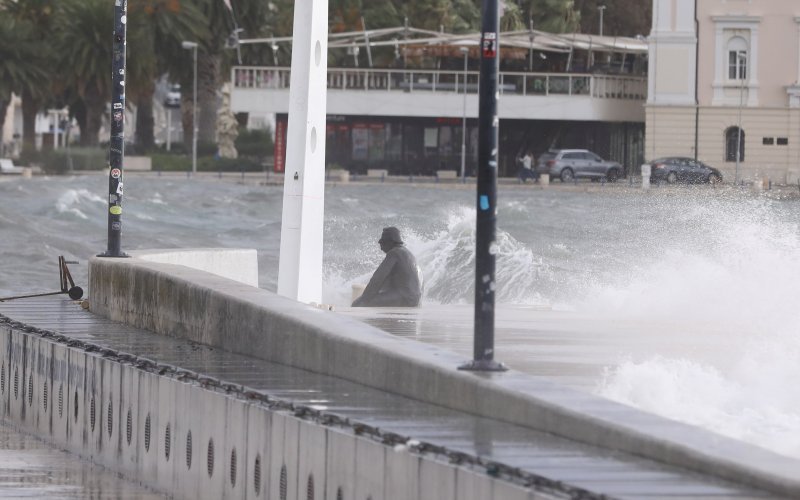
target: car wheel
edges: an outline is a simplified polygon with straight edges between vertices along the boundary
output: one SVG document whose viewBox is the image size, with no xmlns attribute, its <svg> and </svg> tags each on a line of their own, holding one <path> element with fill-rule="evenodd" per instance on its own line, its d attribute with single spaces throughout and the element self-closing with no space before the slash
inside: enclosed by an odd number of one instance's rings
<svg viewBox="0 0 800 500">
<path fill-rule="evenodd" d="M 613 183 L 617 181 L 619 177 L 619 171 L 616 169 L 610 169 L 607 174 L 607 181 Z"/>
<path fill-rule="evenodd" d="M 561 173 L 560 176 L 561 181 L 565 183 L 574 180 L 574 174 L 571 168 L 564 168 Z"/>
<path fill-rule="evenodd" d="M 722 180 L 720 176 L 714 173 L 710 173 L 708 177 L 708 183 L 714 185 L 714 184 L 718 184 L 722 182 Z"/>
<path fill-rule="evenodd" d="M 668 184 L 673 184 L 677 182 L 677 175 L 675 172 L 671 172 L 667 175 L 666 179 Z"/>
</svg>

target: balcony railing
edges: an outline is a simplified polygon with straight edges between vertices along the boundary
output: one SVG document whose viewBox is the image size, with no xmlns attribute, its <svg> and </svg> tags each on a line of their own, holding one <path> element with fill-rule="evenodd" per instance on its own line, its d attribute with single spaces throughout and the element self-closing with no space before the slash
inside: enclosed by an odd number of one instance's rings
<svg viewBox="0 0 800 500">
<path fill-rule="evenodd" d="M 646 100 L 647 79 L 643 77 L 573 73 L 547 73 L 501 72 L 499 76 L 499 89 L 501 94 L 527 96 L 590 96 L 596 98 L 605 98 L 635 100 Z M 369 69 L 346 69 L 328 68 L 327 84 L 328 90 L 455 93 L 478 93 L 479 72 L 457 71 Z M 289 89 L 290 69 L 285 67 L 239 67 L 232 68 L 232 79 L 235 89 Z"/>
</svg>

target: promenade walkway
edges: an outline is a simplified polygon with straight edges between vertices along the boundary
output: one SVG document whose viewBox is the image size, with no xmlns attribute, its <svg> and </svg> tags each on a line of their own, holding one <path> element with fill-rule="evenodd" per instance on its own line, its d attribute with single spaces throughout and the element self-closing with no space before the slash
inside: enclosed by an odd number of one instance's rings
<svg viewBox="0 0 800 500">
<path fill-rule="evenodd" d="M 678 499 L 699 498 L 775 498 L 770 494 L 616 451 L 590 446 L 552 435 L 420 402 L 350 382 L 244 356 L 186 341 L 162 336 L 108 320 L 82 309 L 74 302 L 60 298 L 44 298 L 0 303 L 0 320 L 18 329 L 27 326 L 60 334 L 71 342 L 94 345 L 111 351 L 148 359 L 164 367 L 172 366 L 191 380 L 212 379 L 239 389 L 235 392 L 262 395 L 300 416 L 305 415 L 350 427 L 356 432 L 374 436 L 390 446 L 405 444 L 421 454 L 431 454 L 446 462 L 461 464 L 465 467 L 482 468 L 502 484 L 525 485 L 531 489 L 532 498 L 664 498 Z M 428 488 L 418 498 L 437 498 Z M 440 488 L 455 487 L 441 480 Z M 440 484 L 435 481 L 419 488 Z M 29 328 L 32 335 L 42 333 Z"/>
</svg>

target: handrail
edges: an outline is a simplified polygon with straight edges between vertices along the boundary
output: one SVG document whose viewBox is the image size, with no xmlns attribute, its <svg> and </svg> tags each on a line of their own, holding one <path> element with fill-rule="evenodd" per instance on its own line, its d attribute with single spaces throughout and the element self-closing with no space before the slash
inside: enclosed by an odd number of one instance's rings
<svg viewBox="0 0 800 500">
<path fill-rule="evenodd" d="M 499 90 L 504 95 L 539 96 L 584 96 L 588 97 L 633 100 L 645 100 L 647 91 L 647 81 L 645 77 L 621 75 L 603 75 L 584 73 L 549 73 L 501 72 Z M 455 71 L 415 69 L 411 70 L 394 69 L 328 68 L 327 84 L 328 90 L 342 90 L 365 91 L 461 93 L 465 92 L 475 94 L 478 90 L 479 73 L 475 71 Z M 235 89 L 288 89 L 290 81 L 290 67 L 235 66 L 231 71 L 231 80 Z"/>
</svg>

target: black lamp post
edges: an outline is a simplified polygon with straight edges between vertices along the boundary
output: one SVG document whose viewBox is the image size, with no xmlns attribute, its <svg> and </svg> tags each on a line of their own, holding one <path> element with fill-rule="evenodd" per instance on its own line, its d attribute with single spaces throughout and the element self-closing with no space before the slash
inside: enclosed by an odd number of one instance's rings
<svg viewBox="0 0 800 500">
<path fill-rule="evenodd" d="M 125 253 L 121 251 L 121 223 L 123 188 L 125 89 L 126 51 L 127 0 L 115 1 L 114 15 L 112 74 L 112 102 L 110 135 L 108 213 L 108 241 L 106 253 L 100 254 L 101 257 L 128 257 Z"/>
<path fill-rule="evenodd" d="M 476 256 L 474 334 L 474 360 L 458 368 L 463 370 L 484 371 L 502 371 L 507 369 L 503 364 L 494 361 L 494 333 L 495 313 L 496 213 L 498 153 L 498 137 L 499 119 L 497 115 L 498 72 L 499 66 L 499 24 L 497 0 L 484 0 L 482 17 L 481 58 L 479 89 L 479 131 L 476 232 Z"/>
</svg>

